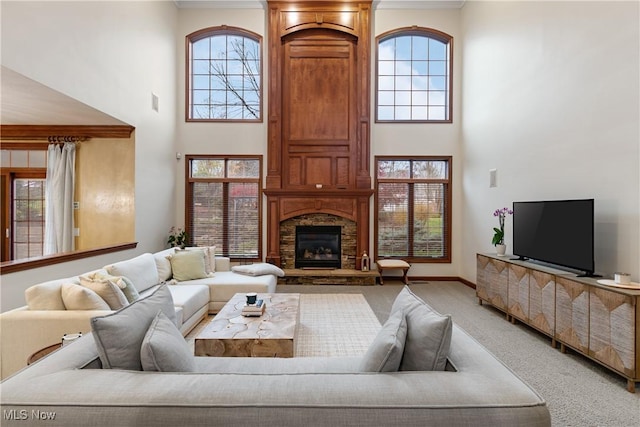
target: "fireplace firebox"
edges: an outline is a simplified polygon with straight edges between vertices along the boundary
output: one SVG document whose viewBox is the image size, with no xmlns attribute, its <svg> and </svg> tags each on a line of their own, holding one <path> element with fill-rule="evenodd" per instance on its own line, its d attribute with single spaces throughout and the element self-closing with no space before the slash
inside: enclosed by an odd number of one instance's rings
<svg viewBox="0 0 640 427">
<path fill-rule="evenodd" d="M 341 226 L 296 226 L 295 249 L 295 268 L 341 268 Z"/>
</svg>

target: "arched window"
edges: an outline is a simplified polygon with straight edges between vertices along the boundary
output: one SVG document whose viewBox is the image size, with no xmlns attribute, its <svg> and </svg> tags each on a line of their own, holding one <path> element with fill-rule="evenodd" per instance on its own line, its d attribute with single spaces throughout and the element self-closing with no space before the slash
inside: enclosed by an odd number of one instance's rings
<svg viewBox="0 0 640 427">
<path fill-rule="evenodd" d="M 452 119 L 452 61 L 453 39 L 450 35 L 433 29 L 417 27 L 411 27 L 390 31 L 377 37 L 376 115 L 376 122 L 441 122 L 450 123 Z"/>
<path fill-rule="evenodd" d="M 249 31 L 229 26 L 222 26 L 203 29 L 186 36 L 187 68 L 187 84 L 186 121 L 262 121 L 262 112 L 261 37 Z"/>
</svg>

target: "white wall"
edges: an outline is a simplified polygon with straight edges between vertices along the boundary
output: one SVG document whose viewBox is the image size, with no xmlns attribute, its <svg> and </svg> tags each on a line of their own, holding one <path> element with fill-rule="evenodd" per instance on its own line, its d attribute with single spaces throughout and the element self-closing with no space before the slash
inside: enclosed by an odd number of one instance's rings
<svg viewBox="0 0 640 427">
<path fill-rule="evenodd" d="M 639 2 L 498 2 L 468 1 L 462 9 L 463 47 L 463 174 L 464 214 L 461 228 L 465 231 L 461 277 L 475 281 L 475 252 L 492 252 L 492 229 L 498 222 L 491 214 L 494 210 L 520 200 L 595 198 L 596 270 L 605 275 L 618 271 L 628 271 L 637 282 L 640 278 L 640 179 L 638 166 L 640 157 L 639 62 Z M 489 171 L 492 167 L 498 169 L 498 187 L 489 189 Z M 511 247 L 511 222 L 507 219 L 506 242 Z"/>
<path fill-rule="evenodd" d="M 136 153 L 136 238 L 139 242 L 137 249 L 28 271 L 2 275 L 1 306 L 2 311 L 24 304 L 24 289 L 37 282 L 76 274 L 143 252 L 160 250 L 164 246 L 169 228 L 175 222 L 175 148 L 176 84 L 175 71 L 177 62 L 175 38 L 177 21 L 177 10 L 173 2 L 163 1 L 145 2 L 3 2 L 1 8 L 2 65 L 3 65 L 135 127 Z M 159 95 L 159 113 L 151 109 L 151 92 Z"/>
<path fill-rule="evenodd" d="M 268 102 L 267 93 L 268 65 L 266 31 L 266 17 L 264 9 L 216 9 L 181 9 L 179 15 L 176 42 L 176 47 L 178 54 L 176 83 L 178 92 L 176 118 L 177 124 L 177 148 L 181 153 L 194 155 L 203 154 L 240 154 L 263 155 L 263 173 L 266 177 L 267 165 L 267 110 Z M 188 34 L 201 29 L 224 25 L 242 28 L 253 32 L 262 36 L 263 97 L 262 104 L 263 123 L 237 123 L 229 122 L 211 123 L 185 122 L 185 115 L 185 39 Z M 176 217 L 178 226 L 184 226 L 185 214 L 184 208 L 185 192 L 185 162 L 184 157 L 177 163 L 176 176 Z M 264 214 L 263 230 L 266 234 L 266 214 Z"/>
<path fill-rule="evenodd" d="M 378 155 L 406 155 L 410 156 L 437 155 L 453 155 L 452 176 L 452 187 L 453 191 L 452 204 L 452 263 L 442 263 L 412 264 L 409 276 L 458 276 L 461 263 L 461 249 L 465 235 L 461 232 L 462 204 L 462 157 L 460 137 L 462 119 L 461 108 L 461 81 L 462 83 L 460 9 L 441 9 L 397 10 L 383 9 L 374 11 L 374 27 L 372 31 L 372 88 L 371 97 L 372 107 L 371 116 L 372 120 L 371 133 L 371 164 L 372 182 L 375 177 L 374 157 Z M 453 36 L 453 122 L 449 124 L 439 123 L 428 124 L 420 123 L 403 124 L 397 123 L 390 124 L 374 123 L 375 115 L 375 74 L 376 48 L 375 37 L 394 29 L 413 26 L 414 25 L 438 30 Z M 370 232 L 373 237 L 373 203 Z M 371 240 L 373 246 L 374 237 Z"/>
</svg>

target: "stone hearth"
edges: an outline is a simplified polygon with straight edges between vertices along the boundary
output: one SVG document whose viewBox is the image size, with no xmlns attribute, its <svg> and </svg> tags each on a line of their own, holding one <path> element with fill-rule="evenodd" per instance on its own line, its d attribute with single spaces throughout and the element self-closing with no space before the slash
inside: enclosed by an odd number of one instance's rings
<svg viewBox="0 0 640 427">
<path fill-rule="evenodd" d="M 342 255 L 341 266 L 342 269 L 355 269 L 356 251 L 356 240 L 357 234 L 356 225 L 354 221 L 331 214 L 305 214 L 281 222 L 280 227 L 280 253 L 281 267 L 284 269 L 291 269 L 295 268 L 295 238 L 297 226 L 318 226 L 322 225 L 329 226 L 341 226 L 341 251 Z"/>
</svg>

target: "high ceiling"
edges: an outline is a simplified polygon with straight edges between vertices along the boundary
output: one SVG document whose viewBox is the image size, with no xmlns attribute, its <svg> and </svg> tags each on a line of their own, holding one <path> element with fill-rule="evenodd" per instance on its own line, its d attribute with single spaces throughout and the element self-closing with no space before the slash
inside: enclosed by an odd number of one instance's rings
<svg viewBox="0 0 640 427">
<path fill-rule="evenodd" d="M 54 125 L 58 124 L 73 125 L 124 125 L 126 124 L 81 102 L 56 91 L 5 67 L 0 67 L 0 78 L 1 84 L 0 123 L 6 125 Z M 374 0 L 373 4 L 376 9 L 405 8 L 421 9 L 434 8 L 459 8 L 464 4 L 464 0 Z M 265 8 L 267 1 L 262 0 L 173 0 L 178 8 Z"/>
<path fill-rule="evenodd" d="M 105 125 L 122 125 L 126 124 L 81 102 L 76 100 L 24 76 L 6 67 L 0 67 L 1 94 L 0 107 L 0 124 L 7 125 L 90 125 L 96 126 Z"/>
</svg>

